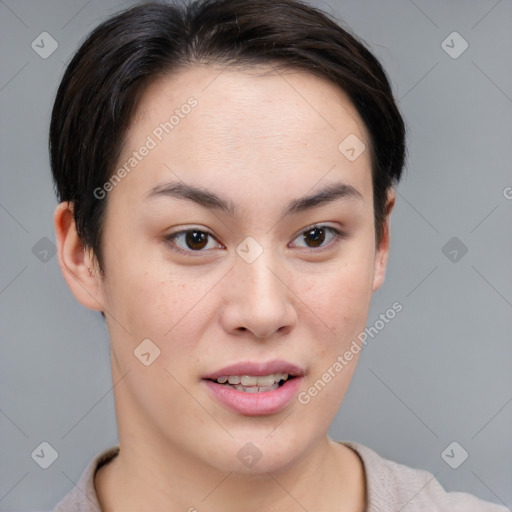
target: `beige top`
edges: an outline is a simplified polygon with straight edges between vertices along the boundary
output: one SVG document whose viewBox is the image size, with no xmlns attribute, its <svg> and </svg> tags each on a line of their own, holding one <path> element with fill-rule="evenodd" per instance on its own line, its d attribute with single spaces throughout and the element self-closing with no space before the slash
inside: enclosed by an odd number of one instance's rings
<svg viewBox="0 0 512 512">
<path fill-rule="evenodd" d="M 343 444 L 355 450 L 364 464 L 367 490 L 367 512 L 510 512 L 507 507 L 484 501 L 468 493 L 456 492 L 446 492 L 432 474 L 426 471 L 412 468 L 381 457 L 374 450 L 355 442 L 343 442 Z M 101 512 L 94 485 L 94 476 L 97 469 L 107 463 L 119 453 L 119 445 L 98 453 L 84 471 L 77 484 L 59 503 L 53 512 Z"/>
</svg>

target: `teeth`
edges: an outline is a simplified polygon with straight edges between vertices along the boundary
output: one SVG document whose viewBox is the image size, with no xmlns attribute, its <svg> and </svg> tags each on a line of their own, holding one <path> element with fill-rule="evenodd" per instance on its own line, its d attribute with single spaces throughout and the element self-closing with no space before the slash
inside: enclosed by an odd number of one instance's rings
<svg viewBox="0 0 512 512">
<path fill-rule="evenodd" d="M 276 381 L 279 382 L 280 379 L 281 381 L 280 376 L 281 375 L 270 375 L 268 376 L 263 376 L 258 378 L 257 381 L 257 385 L 260 386 L 265 387 L 273 385 Z M 275 379 L 279 378 L 278 380 Z"/>
<path fill-rule="evenodd" d="M 235 389 L 239 391 L 242 391 L 250 393 L 257 393 L 259 390 L 260 389 L 256 386 L 252 386 L 246 387 L 242 385 L 238 385 L 234 387 L 236 388 Z"/>
<path fill-rule="evenodd" d="M 267 391 L 271 391 L 276 389 L 279 387 L 278 383 L 274 383 L 273 385 L 269 386 L 262 387 L 254 386 L 247 386 L 239 385 L 233 386 L 236 390 L 248 393 L 257 393 Z"/>
<path fill-rule="evenodd" d="M 274 385 L 278 383 L 282 380 L 288 380 L 288 374 L 284 373 L 277 373 L 264 376 L 252 376 L 248 375 L 238 376 L 239 375 L 231 376 L 222 376 L 217 379 L 217 383 L 224 384 L 228 383 L 238 389 L 238 387 L 243 388 L 254 387 L 254 391 L 247 391 L 250 392 L 257 392 L 258 388 L 270 388 L 274 389 Z"/>
<path fill-rule="evenodd" d="M 242 385 L 245 386 L 256 386 L 256 385 L 258 382 L 258 378 L 253 376 L 249 376 L 243 375 L 240 380 Z"/>
</svg>

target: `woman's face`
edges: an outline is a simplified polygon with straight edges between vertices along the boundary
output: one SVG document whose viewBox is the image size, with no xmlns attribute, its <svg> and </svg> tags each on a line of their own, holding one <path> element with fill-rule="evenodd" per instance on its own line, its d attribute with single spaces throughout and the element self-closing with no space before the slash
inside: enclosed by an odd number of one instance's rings
<svg viewBox="0 0 512 512">
<path fill-rule="evenodd" d="M 118 180 L 106 186 L 108 203 L 103 242 L 105 271 L 97 297 L 105 313 L 111 337 L 113 375 L 120 440 L 127 439 L 141 449 L 176 455 L 227 471 L 277 471 L 298 460 L 324 438 L 349 384 L 359 355 L 340 367 L 335 364 L 365 327 L 371 295 L 383 280 L 388 244 L 376 247 L 375 238 L 369 139 L 361 119 L 345 94 L 329 82 L 300 71 L 259 75 L 259 67 L 243 71 L 194 66 L 154 83 L 143 95 L 118 162 Z"/>
</svg>

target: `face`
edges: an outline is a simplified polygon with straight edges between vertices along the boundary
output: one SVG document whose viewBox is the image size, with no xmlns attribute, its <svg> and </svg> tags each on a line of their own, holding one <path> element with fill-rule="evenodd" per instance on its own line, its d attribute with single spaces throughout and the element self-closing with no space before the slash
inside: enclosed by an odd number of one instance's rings
<svg viewBox="0 0 512 512">
<path fill-rule="evenodd" d="M 108 202 L 103 242 L 105 277 L 96 277 L 95 306 L 105 312 L 111 339 L 111 351 L 120 439 L 129 439 L 144 449 L 176 455 L 227 471 L 246 471 L 242 458 L 256 448 L 263 456 L 253 471 L 277 471 L 298 460 L 324 438 L 347 389 L 359 354 L 342 364 L 340 359 L 365 327 L 372 293 L 383 281 L 387 252 L 387 234 L 382 244 L 376 247 L 369 142 L 365 126 L 346 95 L 331 83 L 302 72 L 261 73 L 262 69 L 232 70 L 211 67 L 192 67 L 153 84 L 144 94 L 126 139 L 117 169 L 120 180 L 106 186 Z M 339 145 L 348 135 L 355 151 Z"/>
</svg>

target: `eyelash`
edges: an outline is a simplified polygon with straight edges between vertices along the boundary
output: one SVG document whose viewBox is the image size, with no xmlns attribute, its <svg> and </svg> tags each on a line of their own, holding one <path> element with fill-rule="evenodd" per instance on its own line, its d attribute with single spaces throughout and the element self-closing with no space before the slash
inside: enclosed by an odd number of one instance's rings
<svg viewBox="0 0 512 512">
<path fill-rule="evenodd" d="M 315 228 L 320 228 L 333 234 L 333 238 L 327 245 L 321 246 L 318 248 L 305 248 L 307 253 L 313 253 L 317 254 L 333 248 L 339 244 L 342 239 L 346 238 L 346 234 L 333 227 L 319 224 L 314 224 L 304 229 L 294 240 Z M 184 250 L 175 245 L 175 239 L 182 235 L 192 232 L 196 232 L 203 233 L 216 240 L 214 236 L 207 231 L 193 228 L 188 229 L 169 234 L 165 238 L 165 240 L 170 243 L 172 250 L 185 255 L 195 257 L 199 257 L 211 250 Z"/>
</svg>

